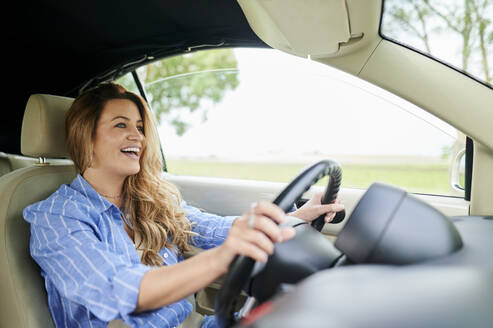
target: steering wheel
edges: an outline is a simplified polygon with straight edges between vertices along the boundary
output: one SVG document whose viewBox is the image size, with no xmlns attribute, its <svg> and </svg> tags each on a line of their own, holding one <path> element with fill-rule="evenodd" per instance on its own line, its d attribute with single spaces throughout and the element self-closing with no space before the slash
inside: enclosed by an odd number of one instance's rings
<svg viewBox="0 0 493 328">
<path fill-rule="evenodd" d="M 342 176 L 340 167 L 337 162 L 330 160 L 323 160 L 310 166 L 303 171 L 279 194 L 273 202 L 286 212 L 291 209 L 293 205 L 312 185 L 325 176 L 329 175 L 329 182 L 325 193 L 322 200 L 328 203 L 334 200 L 337 196 Z M 234 310 L 235 310 L 238 297 L 250 278 L 254 269 L 255 261 L 248 257 L 239 254 L 232 262 L 226 275 L 221 288 L 218 293 L 215 300 L 215 313 L 217 322 L 222 327 L 228 327 L 235 324 Z M 324 217 L 323 215 L 315 220 L 317 230 L 321 230 L 324 223 Z M 341 218 L 338 222 L 342 221 Z"/>
<path fill-rule="evenodd" d="M 333 162 L 334 163 L 328 171 L 327 175 L 329 176 L 329 179 L 321 200 L 321 204 L 329 204 L 335 201 L 337 197 L 342 179 L 342 173 L 340 167 L 337 163 Z M 320 232 L 325 224 L 325 214 L 321 214 L 317 219 L 313 220 L 311 224 L 313 228 Z M 333 224 L 339 223 L 343 221 L 345 217 L 345 210 L 337 212 L 335 216 L 330 223 Z"/>
</svg>

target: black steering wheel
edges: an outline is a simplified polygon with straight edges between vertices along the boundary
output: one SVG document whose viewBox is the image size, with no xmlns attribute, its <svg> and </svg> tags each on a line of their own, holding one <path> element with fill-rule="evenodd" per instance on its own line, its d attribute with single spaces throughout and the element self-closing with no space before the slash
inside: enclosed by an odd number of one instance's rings
<svg viewBox="0 0 493 328">
<path fill-rule="evenodd" d="M 321 203 L 329 203 L 337 197 L 342 177 L 341 168 L 337 162 L 330 160 L 323 160 L 310 166 L 303 171 L 277 196 L 273 203 L 279 206 L 285 212 L 289 211 L 292 207 L 311 186 L 326 175 L 330 176 L 328 185 Z M 218 324 L 222 327 L 229 327 L 235 324 L 234 310 L 235 310 L 238 297 L 250 278 L 254 268 L 255 261 L 248 257 L 240 255 L 235 257 L 230 266 L 228 272 L 216 297 L 215 304 L 215 313 Z M 314 226 L 319 232 L 322 228 L 324 223 L 324 215 L 313 221 Z M 341 222 L 344 217 L 334 218 L 333 223 Z"/>
</svg>

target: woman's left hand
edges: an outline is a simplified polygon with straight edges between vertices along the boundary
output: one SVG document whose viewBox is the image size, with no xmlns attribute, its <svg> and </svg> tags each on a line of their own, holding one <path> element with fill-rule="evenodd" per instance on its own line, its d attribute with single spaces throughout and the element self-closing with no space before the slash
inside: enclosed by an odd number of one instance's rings
<svg viewBox="0 0 493 328">
<path fill-rule="evenodd" d="M 344 209 L 344 205 L 339 203 L 337 198 L 334 203 L 322 205 L 321 203 L 321 199 L 323 195 L 323 191 L 315 194 L 313 198 L 312 198 L 301 207 L 295 211 L 287 214 L 296 217 L 309 222 L 310 222 L 319 217 L 320 215 L 325 214 L 325 222 L 329 222 L 332 221 L 336 214 L 338 212 Z"/>
</svg>

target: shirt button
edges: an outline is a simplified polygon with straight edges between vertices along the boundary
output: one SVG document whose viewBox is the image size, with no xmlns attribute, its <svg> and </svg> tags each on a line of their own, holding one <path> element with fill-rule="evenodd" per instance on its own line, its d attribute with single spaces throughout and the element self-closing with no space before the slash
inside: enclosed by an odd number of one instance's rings
<svg viewBox="0 0 493 328">
<path fill-rule="evenodd" d="M 166 252 L 163 256 L 164 258 L 168 258 L 168 254 Z"/>
</svg>

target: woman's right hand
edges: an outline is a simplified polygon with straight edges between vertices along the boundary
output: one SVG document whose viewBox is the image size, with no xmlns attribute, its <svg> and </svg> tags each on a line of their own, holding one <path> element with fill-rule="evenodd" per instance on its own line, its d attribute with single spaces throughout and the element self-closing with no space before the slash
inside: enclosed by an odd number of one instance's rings
<svg viewBox="0 0 493 328">
<path fill-rule="evenodd" d="M 274 249 L 274 243 L 290 239 L 296 234 L 292 227 L 280 228 L 276 225 L 286 220 L 286 214 L 277 206 L 268 202 L 259 202 L 242 216 L 234 221 L 227 237 L 223 244 L 218 247 L 202 252 L 197 255 L 173 265 L 165 265 L 148 270 L 142 278 L 135 312 L 147 311 L 155 309 L 171 304 L 208 286 L 220 276 L 226 273 L 234 257 L 239 254 L 250 257 L 257 261 L 265 262 Z M 254 220 L 250 220 L 252 213 Z"/>
<path fill-rule="evenodd" d="M 280 228 L 278 225 L 286 220 L 286 214 L 276 205 L 267 201 L 262 201 L 253 205 L 251 209 L 234 221 L 225 242 L 217 249 L 219 253 L 224 270 L 228 269 L 229 265 L 236 255 L 242 255 L 247 256 L 259 262 L 266 262 L 269 255 L 273 253 L 274 249 L 274 243 L 284 241 L 292 238 L 295 234 L 295 230 L 291 227 Z"/>
</svg>

